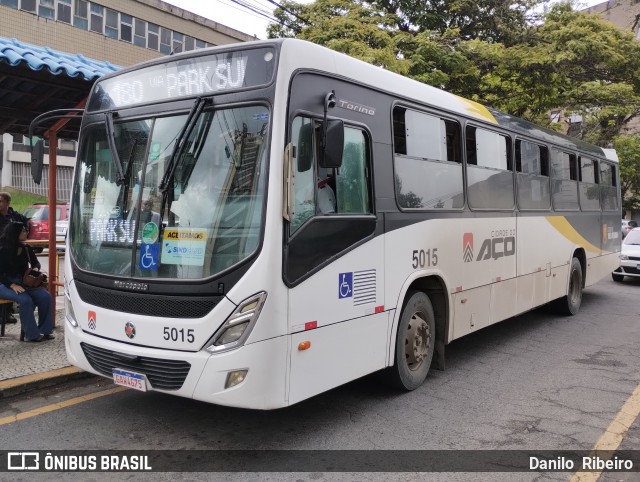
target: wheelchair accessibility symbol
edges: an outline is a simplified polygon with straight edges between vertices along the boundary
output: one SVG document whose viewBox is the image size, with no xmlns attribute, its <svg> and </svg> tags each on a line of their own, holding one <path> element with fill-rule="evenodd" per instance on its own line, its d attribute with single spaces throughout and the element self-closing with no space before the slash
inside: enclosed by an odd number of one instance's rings
<svg viewBox="0 0 640 482">
<path fill-rule="evenodd" d="M 159 244 L 142 244 L 140 249 L 139 268 L 141 270 L 157 270 L 158 268 Z"/>
<path fill-rule="evenodd" d="M 353 272 L 349 272 L 345 273 L 339 273 L 339 290 L 338 294 L 340 299 L 348 298 L 353 296 Z"/>
</svg>

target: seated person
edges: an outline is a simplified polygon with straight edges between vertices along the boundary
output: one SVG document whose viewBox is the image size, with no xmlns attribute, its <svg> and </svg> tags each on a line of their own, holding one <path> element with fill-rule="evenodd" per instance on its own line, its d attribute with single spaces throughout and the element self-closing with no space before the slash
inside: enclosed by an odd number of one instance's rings
<svg viewBox="0 0 640 482">
<path fill-rule="evenodd" d="M 23 276 L 29 268 L 39 270 L 40 265 L 31 247 L 26 244 L 27 232 L 25 225 L 19 221 L 7 224 L 0 236 L 0 298 L 12 300 L 18 302 L 21 326 L 27 341 L 36 342 L 54 339 L 52 332 L 52 321 L 51 296 L 45 288 L 27 288 L 23 286 Z M 37 306 L 39 323 L 35 321 L 34 310 Z"/>
<path fill-rule="evenodd" d="M 331 214 L 336 212 L 336 200 L 335 193 L 330 184 L 334 179 L 325 173 L 319 172 L 318 189 L 318 197 L 317 201 L 320 214 Z"/>
</svg>

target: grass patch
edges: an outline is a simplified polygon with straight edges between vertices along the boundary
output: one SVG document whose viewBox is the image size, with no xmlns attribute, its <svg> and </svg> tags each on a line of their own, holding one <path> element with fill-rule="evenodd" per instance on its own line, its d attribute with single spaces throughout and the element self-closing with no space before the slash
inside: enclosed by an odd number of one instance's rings
<svg viewBox="0 0 640 482">
<path fill-rule="evenodd" d="M 13 188 L 9 187 L 1 188 L 0 191 L 8 192 L 11 196 L 11 202 L 10 206 L 16 211 L 22 214 L 28 206 L 35 203 L 47 203 L 48 201 L 47 197 L 30 193 Z"/>
</svg>

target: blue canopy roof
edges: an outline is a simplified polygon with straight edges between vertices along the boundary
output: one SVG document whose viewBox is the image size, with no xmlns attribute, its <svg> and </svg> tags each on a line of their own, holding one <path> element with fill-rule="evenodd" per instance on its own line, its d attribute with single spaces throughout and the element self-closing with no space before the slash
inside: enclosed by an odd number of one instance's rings
<svg viewBox="0 0 640 482">
<path fill-rule="evenodd" d="M 35 72 L 44 69 L 55 75 L 65 74 L 70 77 L 80 77 L 89 82 L 107 74 L 117 71 L 121 68 L 105 61 L 99 61 L 91 59 L 79 54 L 72 54 L 54 50 L 50 48 L 28 44 L 15 39 L 8 39 L 0 37 L 0 62 L 5 62 L 12 66 L 17 66 L 22 62 Z"/>
<path fill-rule="evenodd" d="M 28 44 L 19 40 L 0 37 L 0 134 L 4 132 L 28 134 L 31 121 L 40 114 L 53 110 L 73 108 L 81 103 L 88 95 L 94 83 L 99 78 L 122 68 L 108 62 L 91 59 L 79 54 L 73 54 L 56 50 L 46 47 Z M 59 137 L 70 139 L 78 136 L 79 119 L 70 121 L 58 131 Z M 48 127 L 44 125 L 35 133 L 39 134 Z"/>
</svg>

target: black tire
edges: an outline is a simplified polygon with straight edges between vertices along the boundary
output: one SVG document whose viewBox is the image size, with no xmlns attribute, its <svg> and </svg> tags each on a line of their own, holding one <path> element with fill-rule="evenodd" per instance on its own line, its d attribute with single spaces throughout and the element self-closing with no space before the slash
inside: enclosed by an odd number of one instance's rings
<svg viewBox="0 0 640 482">
<path fill-rule="evenodd" d="M 582 267 L 578 259 L 574 257 L 572 260 L 569 273 L 569 283 L 567 295 L 555 301 L 555 307 L 558 312 L 563 315 L 573 316 L 578 313 L 581 303 L 582 298 L 583 276 Z"/>
<path fill-rule="evenodd" d="M 624 280 L 624 275 L 615 273 L 612 273 L 612 278 L 614 282 L 623 282 Z"/>
<path fill-rule="evenodd" d="M 407 295 L 408 299 L 403 308 L 400 317 L 396 340 L 394 365 L 388 368 L 386 373 L 388 381 L 397 388 L 408 391 L 418 388 L 424 381 L 427 376 L 433 358 L 436 339 L 434 311 L 429 298 L 424 292 L 410 291 Z"/>
</svg>

